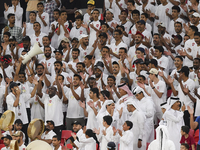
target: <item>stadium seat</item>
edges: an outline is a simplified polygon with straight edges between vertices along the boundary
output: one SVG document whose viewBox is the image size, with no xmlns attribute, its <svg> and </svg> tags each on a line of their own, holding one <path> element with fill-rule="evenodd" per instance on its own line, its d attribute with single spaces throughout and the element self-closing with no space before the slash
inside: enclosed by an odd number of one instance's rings
<svg viewBox="0 0 200 150">
<path fill-rule="evenodd" d="M 0 144 L 0 150 L 4 147 L 6 146 L 4 144 Z"/>
<path fill-rule="evenodd" d="M 61 140 L 61 144 L 64 144 L 65 140 L 67 140 L 70 136 L 71 138 L 71 135 L 72 131 L 70 130 L 64 130 L 62 131 Z"/>
<path fill-rule="evenodd" d="M 67 144 L 67 148 L 72 149 L 74 147 L 70 144 Z"/>
<path fill-rule="evenodd" d="M 196 146 L 199 140 L 199 129 L 195 131 L 194 138 L 196 144 Z"/>
</svg>

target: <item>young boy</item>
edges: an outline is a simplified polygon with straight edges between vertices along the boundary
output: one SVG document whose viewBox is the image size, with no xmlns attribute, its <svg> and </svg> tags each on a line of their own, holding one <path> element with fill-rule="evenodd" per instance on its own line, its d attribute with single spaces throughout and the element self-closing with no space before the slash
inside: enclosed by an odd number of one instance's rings
<svg viewBox="0 0 200 150">
<path fill-rule="evenodd" d="M 91 12 L 95 7 L 95 1 L 91 0 L 89 0 L 87 3 L 87 8 L 86 12 L 88 12 L 84 14 L 84 20 L 83 18 L 84 23 L 88 24 L 90 22 Z"/>
<path fill-rule="evenodd" d="M 100 143 L 100 150 L 104 150 L 108 148 L 107 147 L 108 142 L 113 141 L 114 137 L 113 138 L 114 133 L 113 135 L 113 130 L 111 124 L 113 120 L 111 116 L 108 115 L 103 117 L 103 122 L 104 130 L 100 131 L 100 128 L 99 130 L 95 129 L 94 130 L 95 134 L 96 133 L 98 140 Z"/>
<path fill-rule="evenodd" d="M 117 143 L 119 140 L 120 146 L 120 150 L 133 150 L 133 132 L 131 130 L 133 126 L 133 123 L 130 121 L 125 121 L 125 123 L 123 125 L 123 132 L 124 130 L 123 134 L 122 131 L 118 129 L 117 131 L 114 127 L 113 129 L 114 135 L 115 136 L 118 131 L 118 135 L 115 138 Z"/>
<path fill-rule="evenodd" d="M 88 31 L 90 39 L 89 37 L 89 44 L 91 47 L 94 43 L 96 39 L 96 33 L 99 32 L 100 28 L 101 29 L 102 20 L 101 22 L 98 18 L 100 13 L 98 9 L 94 9 L 91 13 L 92 14 L 93 22 L 92 20 L 89 24 L 89 31 Z"/>
<path fill-rule="evenodd" d="M 55 9 L 53 13 L 53 16 L 55 20 L 51 23 L 50 28 L 51 28 L 49 34 L 50 39 L 51 37 L 51 42 L 52 48 L 53 46 L 56 50 L 58 47 L 59 46 L 57 40 L 58 42 L 58 35 L 56 33 L 58 29 L 58 22 L 60 11 L 59 9 Z"/>
<path fill-rule="evenodd" d="M 37 5 L 38 13 L 37 14 L 36 21 L 40 23 L 41 27 L 41 31 L 46 34 L 48 34 L 49 30 L 49 14 L 45 12 L 44 11 L 44 4 L 41 2 L 40 1 Z"/>
<path fill-rule="evenodd" d="M 62 40 L 65 36 L 65 34 L 69 34 L 70 30 L 71 30 L 72 26 L 71 22 L 67 21 L 67 12 L 65 10 L 61 10 L 63 11 L 60 11 L 60 18 L 58 20 L 58 28 L 56 34 L 57 32 L 58 38 L 58 46 Z"/>
<path fill-rule="evenodd" d="M 10 8 L 5 2 L 4 5 L 5 9 L 4 14 L 5 19 L 7 19 L 8 14 L 12 13 L 15 14 L 15 25 L 19 27 L 22 27 L 22 21 L 23 9 L 18 5 L 19 1 L 20 0 L 11 0 L 12 4 L 12 5 Z"/>
<path fill-rule="evenodd" d="M 123 25 L 125 29 L 125 32 L 122 33 L 126 36 L 128 36 L 129 30 L 132 25 L 132 22 L 131 21 L 127 21 L 128 13 L 128 11 L 129 10 L 125 9 L 121 11 L 120 18 L 120 25 Z"/>
<path fill-rule="evenodd" d="M 181 145 L 183 143 L 187 143 L 189 145 L 189 149 L 187 150 L 195 150 L 195 141 L 193 136 L 189 135 L 190 128 L 187 126 L 182 126 L 181 129 L 181 134 L 182 136 L 180 141 Z"/>
<path fill-rule="evenodd" d="M 75 18 L 76 26 L 73 27 L 70 32 L 69 37 L 70 40 L 74 38 L 74 37 L 78 37 L 82 34 L 87 34 L 87 30 L 83 27 L 82 28 L 83 20 L 83 16 L 81 15 L 79 15 Z"/>
<path fill-rule="evenodd" d="M 3 47 L 2 51 L 7 49 L 7 47 L 9 44 L 9 37 L 11 36 L 10 32 L 5 32 L 3 35 L 3 43 L 1 43 L 2 48 Z"/>
<path fill-rule="evenodd" d="M 148 32 L 151 32 L 152 30 L 152 26 L 148 23 L 147 22 L 148 18 L 148 14 L 147 13 L 143 13 L 142 12 L 141 17 L 140 19 L 145 21 L 146 22 L 145 26 L 147 27 L 145 27 Z"/>
<path fill-rule="evenodd" d="M 35 33 L 34 29 L 33 28 L 33 24 L 36 20 L 36 12 L 32 11 L 31 11 L 29 15 L 30 22 L 28 23 L 23 23 L 23 29 L 22 33 L 23 31 L 23 36 L 27 36 L 25 35 L 30 36 Z"/>
</svg>

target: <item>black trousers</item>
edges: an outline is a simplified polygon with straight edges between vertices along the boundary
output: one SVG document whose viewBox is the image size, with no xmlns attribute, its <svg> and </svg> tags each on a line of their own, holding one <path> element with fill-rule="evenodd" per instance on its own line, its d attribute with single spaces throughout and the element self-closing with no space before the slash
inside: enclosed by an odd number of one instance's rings
<svg viewBox="0 0 200 150">
<path fill-rule="evenodd" d="M 22 130 L 25 135 L 25 145 L 28 145 L 29 141 L 29 138 L 27 134 L 28 125 L 30 124 L 23 124 Z"/>
<path fill-rule="evenodd" d="M 197 146 L 196 150 L 200 150 L 200 145 L 197 144 Z"/>
<path fill-rule="evenodd" d="M 62 124 L 61 126 L 55 126 L 53 131 L 57 134 L 57 136 L 61 138 L 61 133 L 63 128 Z"/>
<path fill-rule="evenodd" d="M 30 108 L 26 108 L 28 120 L 29 124 L 31 120 L 31 112 Z"/>
<path fill-rule="evenodd" d="M 184 117 L 183 115 L 184 122 L 186 126 L 190 127 L 190 115 L 188 111 L 189 110 L 185 110 L 184 113 Z"/>
</svg>

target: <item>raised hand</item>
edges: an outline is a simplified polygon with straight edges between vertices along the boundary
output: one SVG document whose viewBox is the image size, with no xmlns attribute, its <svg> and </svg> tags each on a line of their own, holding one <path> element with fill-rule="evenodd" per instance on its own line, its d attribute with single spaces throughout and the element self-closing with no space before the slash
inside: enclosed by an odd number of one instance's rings
<svg viewBox="0 0 200 150">
<path fill-rule="evenodd" d="M 5 11 L 8 11 L 9 5 L 8 6 L 5 2 L 4 5 Z"/>
<path fill-rule="evenodd" d="M 113 132 L 114 134 L 113 135 L 115 136 L 117 132 L 117 130 L 113 125 Z"/>
<path fill-rule="evenodd" d="M 81 82 L 80 81 L 80 86 L 82 90 L 85 88 L 85 85 Z"/>
<path fill-rule="evenodd" d="M 92 108 L 94 108 L 94 102 L 92 101 L 87 102 L 87 104 Z"/>
<path fill-rule="evenodd" d="M 69 69 L 72 70 L 72 65 L 70 64 L 68 64 Z"/>
<path fill-rule="evenodd" d="M 85 101 L 81 102 L 80 100 L 79 103 L 80 107 L 85 108 Z"/>
<path fill-rule="evenodd" d="M 145 89 L 145 87 L 144 83 L 141 83 L 137 82 L 138 86 L 142 88 L 143 89 Z"/>
<path fill-rule="evenodd" d="M 159 71 L 159 76 L 163 77 L 164 75 L 163 71 Z"/>
<path fill-rule="evenodd" d="M 169 74 L 168 76 L 168 82 L 171 84 L 173 84 L 174 80 L 174 78 L 173 80 Z"/>
<path fill-rule="evenodd" d="M 33 84 L 36 85 L 38 85 L 38 82 L 36 78 L 33 79 Z"/>
<path fill-rule="evenodd" d="M 133 56 L 132 58 L 129 54 L 129 56 L 127 55 L 126 59 L 127 59 L 130 64 L 133 60 Z"/>
<path fill-rule="evenodd" d="M 87 23 L 85 23 L 81 25 L 82 27 L 87 29 L 88 27 Z"/>
<path fill-rule="evenodd" d="M 93 130 L 95 134 L 96 133 L 98 136 L 100 133 L 100 128 L 98 129 L 94 128 Z"/>
<path fill-rule="evenodd" d="M 67 81 L 71 84 L 72 84 L 72 77 L 67 77 Z"/>
<path fill-rule="evenodd" d="M 190 115 L 193 115 L 194 113 L 194 109 L 193 108 L 191 109 L 188 105 L 187 108 Z"/>
</svg>

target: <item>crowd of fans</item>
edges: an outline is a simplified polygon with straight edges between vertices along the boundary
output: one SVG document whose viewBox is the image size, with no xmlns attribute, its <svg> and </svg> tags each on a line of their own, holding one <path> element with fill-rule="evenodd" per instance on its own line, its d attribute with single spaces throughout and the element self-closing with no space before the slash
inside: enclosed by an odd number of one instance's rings
<svg viewBox="0 0 200 150">
<path fill-rule="evenodd" d="M 200 142 L 196 143 L 193 136 L 189 132 L 198 129 L 200 125 L 200 74 L 200 7 L 199 0 L 105 0 L 102 14 L 95 7 L 95 0 L 87 1 L 87 10 L 85 14 L 77 6 L 76 0 L 48 0 L 44 2 L 39 0 L 26 0 L 27 4 L 26 13 L 20 5 L 19 0 L 11 0 L 12 6 L 5 5 L 4 16 L 8 23 L 1 33 L 0 60 L 0 114 L 7 110 L 15 112 L 15 122 L 13 126 L 9 126 L 9 130 L 0 133 L 6 147 L 1 150 L 9 149 L 11 139 L 17 140 L 20 148 L 22 150 L 31 142 L 27 135 L 27 129 L 30 122 L 36 118 L 43 120 L 45 124 L 45 132 L 36 138 L 45 141 L 51 145 L 54 150 L 61 150 L 69 140 L 74 149 L 89 150 L 101 149 L 100 150 L 114 149 L 125 150 L 156 150 L 200 150 Z M 27 63 L 23 63 L 24 56 L 31 51 L 38 51 L 37 44 L 44 53 L 35 55 Z M 61 144 L 62 130 L 72 130 L 71 136 L 67 142 Z M 24 16 L 26 16 L 26 22 L 22 22 Z"/>
</svg>

